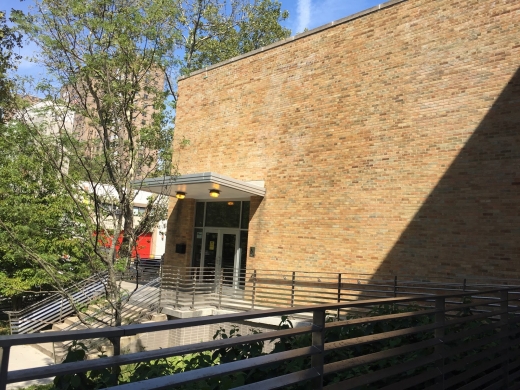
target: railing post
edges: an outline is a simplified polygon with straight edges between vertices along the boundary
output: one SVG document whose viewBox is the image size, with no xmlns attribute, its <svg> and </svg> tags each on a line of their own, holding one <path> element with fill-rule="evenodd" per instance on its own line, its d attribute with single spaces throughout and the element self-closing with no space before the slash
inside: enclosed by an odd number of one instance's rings
<svg viewBox="0 0 520 390">
<path fill-rule="evenodd" d="M 323 387 L 323 377 L 324 355 L 325 333 L 325 310 L 317 310 L 313 312 L 313 325 L 315 328 L 312 333 L 312 346 L 318 349 L 320 353 L 311 356 L 311 365 L 318 373 L 320 375 L 312 380 L 312 390 L 321 390 Z"/>
<path fill-rule="evenodd" d="M 159 271 L 159 287 L 158 285 L 159 290 L 158 307 L 159 308 L 161 307 L 162 299 L 162 288 L 163 272 L 162 259 L 161 261 Z M 158 308 L 157 310 L 159 310 Z"/>
<path fill-rule="evenodd" d="M 116 336 L 111 338 L 110 339 L 114 349 L 114 351 L 113 355 L 115 356 L 119 356 L 121 353 L 121 340 L 120 336 Z"/>
<path fill-rule="evenodd" d="M 252 307 L 250 308 L 254 309 L 255 305 L 256 291 L 256 287 L 257 273 L 255 269 L 253 272 L 253 283 L 252 300 Z"/>
<path fill-rule="evenodd" d="M 500 330 L 501 336 L 501 344 L 506 347 L 506 351 L 501 352 L 506 355 L 506 359 L 502 367 L 503 370 L 502 375 L 504 381 L 503 388 L 509 388 L 509 357 L 510 353 L 509 342 L 509 338 L 507 335 L 509 331 L 509 297 L 508 290 L 500 291 L 500 310 L 505 313 L 500 314 L 500 322 L 501 326 Z"/>
<path fill-rule="evenodd" d="M 218 303 L 218 309 L 221 309 L 222 296 L 223 290 L 223 274 L 221 271 L 219 278 L 219 290 L 218 294 L 219 298 Z"/>
<path fill-rule="evenodd" d="M 340 273 L 338 273 L 338 277 L 337 294 L 337 302 L 340 303 L 341 301 L 341 294 L 342 278 L 342 274 Z M 338 308 L 337 311 L 337 319 L 339 322 L 340 316 L 340 308 Z"/>
<path fill-rule="evenodd" d="M 63 310 L 63 298 L 61 298 L 60 303 L 60 322 L 64 320 L 62 318 Z"/>
<path fill-rule="evenodd" d="M 179 307 L 179 296 L 180 278 L 181 278 L 180 274 L 180 270 L 181 269 L 177 268 L 177 275 L 175 289 L 175 308 L 178 309 Z"/>
<path fill-rule="evenodd" d="M 9 360 L 10 350 L 10 346 L 6 346 L 1 348 L 0 361 L 0 390 L 5 390 L 7 385 L 7 379 Z"/>
<path fill-rule="evenodd" d="M 295 271 L 293 271 L 292 274 L 292 279 L 291 296 L 291 307 L 294 307 L 295 293 Z"/>
<path fill-rule="evenodd" d="M 57 364 L 58 363 L 57 358 L 55 342 L 52 342 L 53 353 L 54 359 L 54 364 Z"/>
<path fill-rule="evenodd" d="M 468 279 L 464 278 L 463 283 L 463 290 L 465 293 L 467 285 L 467 280 Z"/>
<path fill-rule="evenodd" d="M 20 313 L 18 310 L 17 312 L 11 311 L 6 311 L 7 315 L 8 313 L 9 321 L 10 333 L 11 335 L 18 334 L 19 332 L 19 328 L 20 324 L 19 323 L 20 318 Z"/>
<path fill-rule="evenodd" d="M 445 330 L 444 326 L 445 322 L 445 309 L 446 311 L 445 302 L 445 297 L 437 297 L 435 300 L 435 308 L 438 312 L 435 315 L 435 324 L 442 326 L 435 329 L 434 334 L 434 338 L 442 340 L 444 338 Z M 435 353 L 441 357 L 437 363 L 437 366 L 442 376 L 436 382 L 444 388 L 444 346 L 442 343 L 435 346 Z"/>
<path fill-rule="evenodd" d="M 195 308 L 195 301 L 196 285 L 196 281 L 194 277 L 192 280 L 192 302 L 191 309 L 194 310 Z"/>
<path fill-rule="evenodd" d="M 111 337 L 110 340 L 113 346 L 114 352 L 113 351 L 113 356 L 119 356 L 121 353 L 121 337 L 119 336 L 114 336 L 116 337 Z M 121 370 L 120 366 L 116 365 L 116 366 L 112 367 L 111 372 L 112 370 L 112 376 L 113 384 L 117 386 L 119 376 L 121 371 Z"/>
<path fill-rule="evenodd" d="M 395 297 L 397 297 L 397 275 L 395 275 L 394 278 L 393 295 Z"/>
</svg>

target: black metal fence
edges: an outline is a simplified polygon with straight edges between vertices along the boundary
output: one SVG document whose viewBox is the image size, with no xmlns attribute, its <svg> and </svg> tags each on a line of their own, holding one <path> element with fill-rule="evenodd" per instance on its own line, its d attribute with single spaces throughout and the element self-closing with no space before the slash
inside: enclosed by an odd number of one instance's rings
<svg viewBox="0 0 520 390">
<path fill-rule="evenodd" d="M 520 312 L 518 288 L 502 288 L 473 292 L 463 292 L 438 295 L 370 299 L 330 304 L 248 311 L 236 314 L 203 317 L 99 329 L 1 337 L 0 390 L 10 383 L 126 365 L 158 359 L 251 344 L 260 341 L 308 336 L 306 344 L 301 344 L 296 348 L 143 381 L 139 382 L 139 389 L 168 389 L 180 385 L 262 368 L 277 366 L 299 359 L 304 364 L 294 371 L 274 377 L 265 377 L 258 382 L 245 384 L 241 389 L 271 389 L 306 383 L 313 389 L 352 389 L 367 385 L 373 388 L 396 389 L 418 388 L 431 389 L 511 389 L 520 387 Z M 255 334 L 125 355 L 120 355 L 120 338 L 145 333 L 224 323 L 238 323 L 245 320 L 296 314 L 309 316 L 309 325 L 295 328 Z M 8 372 L 10 348 L 19 345 L 98 338 L 104 337 L 113 341 L 114 357 Z M 339 321 L 327 322 L 327 315 L 337 316 L 338 311 L 348 313 L 353 309 L 376 310 L 374 315 L 353 318 L 340 316 Z M 377 315 L 377 308 L 401 306 L 398 313 Z M 135 384 L 117 385 L 118 389 L 135 389 Z M 345 337 L 337 339 L 331 336 L 341 329 Z M 363 333 L 348 331 L 363 328 Z M 410 319 L 421 319 L 421 321 L 404 321 Z"/>
</svg>

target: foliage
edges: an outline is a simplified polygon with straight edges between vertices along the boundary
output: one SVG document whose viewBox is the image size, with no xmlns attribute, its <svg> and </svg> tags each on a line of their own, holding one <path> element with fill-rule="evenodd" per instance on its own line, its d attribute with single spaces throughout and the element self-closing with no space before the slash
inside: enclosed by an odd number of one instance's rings
<svg viewBox="0 0 520 390">
<path fill-rule="evenodd" d="M 2 265 L 0 272 L 0 296 L 12 297 L 16 301 L 29 291 L 52 289 L 52 285 L 67 285 L 71 281 L 80 279 L 88 275 L 84 262 L 85 249 L 76 237 L 81 234 L 81 227 L 74 223 L 78 212 L 75 205 L 61 186 L 56 174 L 46 166 L 42 158 L 40 147 L 32 142 L 31 129 L 20 123 L 13 122 L 7 125 L 0 125 L 0 148 L 3 152 L 0 156 L 0 261 Z M 35 255 L 43 261 L 40 267 L 34 267 Z M 47 151 L 51 145 L 46 144 Z"/>
<path fill-rule="evenodd" d="M 0 321 L 0 335 L 6 335 L 10 334 L 10 332 L 9 323 L 6 321 Z"/>
<path fill-rule="evenodd" d="M 115 379 L 115 375 L 110 369 L 101 369 L 84 373 L 66 374 L 68 375 L 57 376 L 54 380 L 54 388 L 57 390 L 84 390 L 108 387 L 117 383 Z M 87 359 L 87 348 L 83 343 L 74 341 L 68 349 L 67 355 L 63 362 L 64 363 L 83 361 Z M 99 358 L 105 357 L 102 353 Z"/>
<path fill-rule="evenodd" d="M 16 68 L 16 60 L 22 58 L 13 49 L 22 47 L 22 37 L 20 33 L 7 25 L 7 22 L 5 12 L 0 10 L 0 124 L 4 123 L 5 119 L 5 114 L 11 111 L 14 99 L 13 92 L 13 85 L 12 80 L 8 77 L 7 72 Z"/>
<path fill-rule="evenodd" d="M 184 41 L 185 60 L 180 74 L 187 74 L 191 72 L 225 60 L 260 48 L 286 38 L 290 36 L 290 31 L 279 24 L 290 16 L 287 11 L 282 11 L 280 2 L 269 0 L 256 0 L 251 4 L 247 3 L 230 11 L 231 16 L 221 14 L 221 2 L 211 1 L 206 1 L 206 7 L 199 7 L 200 2 L 189 9 L 184 10 L 185 19 L 184 26 L 187 32 Z M 194 22 L 199 16 L 203 21 L 199 23 Z M 232 15 L 237 15 L 234 19 Z"/>
</svg>

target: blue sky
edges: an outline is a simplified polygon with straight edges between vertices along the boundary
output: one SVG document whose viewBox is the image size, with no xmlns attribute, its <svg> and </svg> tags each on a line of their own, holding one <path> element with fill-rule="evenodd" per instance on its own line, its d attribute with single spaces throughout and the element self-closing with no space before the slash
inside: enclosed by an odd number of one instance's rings
<svg viewBox="0 0 520 390">
<path fill-rule="evenodd" d="M 286 27 L 290 28 L 293 35 L 302 32 L 305 28 L 312 29 L 342 18 L 385 2 L 387 0 L 279 0 L 282 4 L 282 9 L 288 10 L 290 15 L 289 20 L 285 23 Z"/>
<path fill-rule="evenodd" d="M 291 29 L 292 35 L 302 32 L 305 28 L 312 29 L 382 3 L 387 0 L 279 0 L 282 4 L 282 10 L 289 10 L 289 19 L 284 23 L 285 27 Z M 31 0 L 1 0 L 0 9 L 8 11 L 12 8 L 25 10 L 34 2 Z M 21 62 L 17 73 L 21 75 L 42 76 L 36 65 L 26 60 Z M 20 53 L 23 57 L 31 56 L 36 48 L 32 45 L 26 44 Z"/>
</svg>

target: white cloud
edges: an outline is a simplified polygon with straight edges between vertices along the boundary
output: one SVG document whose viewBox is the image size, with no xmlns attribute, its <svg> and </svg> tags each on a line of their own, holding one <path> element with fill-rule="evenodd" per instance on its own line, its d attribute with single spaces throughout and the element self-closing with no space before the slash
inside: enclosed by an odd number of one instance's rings
<svg viewBox="0 0 520 390">
<path fill-rule="evenodd" d="M 310 22 L 311 8 L 311 0 L 298 0 L 298 5 L 297 9 L 298 21 L 296 32 L 297 33 L 303 32 L 304 29 L 309 27 Z"/>
</svg>

